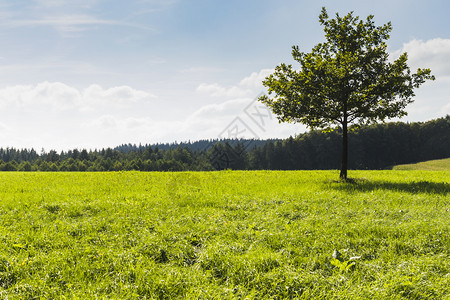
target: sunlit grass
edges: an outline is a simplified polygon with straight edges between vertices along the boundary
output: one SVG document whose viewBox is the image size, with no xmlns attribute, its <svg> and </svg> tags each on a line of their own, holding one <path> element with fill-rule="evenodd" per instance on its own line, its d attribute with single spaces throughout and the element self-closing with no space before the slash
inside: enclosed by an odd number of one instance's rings
<svg viewBox="0 0 450 300">
<path fill-rule="evenodd" d="M 282 172 L 271 171 L 231 172 L 141 173 L 137 172 L 105 173 L 0 173 L 0 298 L 17 299 L 61 298 L 166 299 L 222 299 L 265 298 L 344 299 L 370 298 L 377 299 L 447 299 L 450 292 L 450 172 L 394 171 L 350 171 L 356 183 L 337 183 L 338 172 L 329 171 L 304 171 Z M 332 257 L 335 249 L 343 256 L 338 261 Z"/>
<path fill-rule="evenodd" d="M 433 160 L 429 161 L 421 162 L 414 164 L 409 164 L 399 165 L 392 168 L 395 170 L 418 170 L 439 171 L 450 171 L 450 158 L 445 159 Z"/>
</svg>

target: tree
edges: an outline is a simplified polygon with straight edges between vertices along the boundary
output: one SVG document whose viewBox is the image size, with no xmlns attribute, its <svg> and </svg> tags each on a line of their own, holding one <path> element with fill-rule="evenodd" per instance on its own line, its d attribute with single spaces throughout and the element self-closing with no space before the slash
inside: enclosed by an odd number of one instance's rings
<svg viewBox="0 0 450 300">
<path fill-rule="evenodd" d="M 369 124 L 395 117 L 401 117 L 407 114 L 404 108 L 413 101 L 414 90 L 429 79 L 435 80 L 429 69 L 418 69 L 416 73 L 412 74 L 407 64 L 407 53 L 390 63 L 385 40 L 389 39 L 392 27 L 390 22 L 382 26 L 375 27 L 372 14 L 364 21 L 354 16 L 352 12 L 343 17 L 336 13 L 336 19 L 330 19 L 324 7 L 318 19 L 324 28 L 326 41 L 315 46 L 310 53 L 301 53 L 298 46 L 292 46 L 292 56 L 300 65 L 300 70 L 294 70 L 292 65 L 282 64 L 276 67 L 274 73 L 264 79 L 263 85 L 267 87 L 269 96 L 265 95 L 258 100 L 270 107 L 280 122 L 297 122 L 302 123 L 313 129 L 331 130 L 334 126 L 340 127 L 342 134 L 342 156 L 340 178 L 347 181 L 348 149 L 348 130 L 351 125 Z"/>
</svg>

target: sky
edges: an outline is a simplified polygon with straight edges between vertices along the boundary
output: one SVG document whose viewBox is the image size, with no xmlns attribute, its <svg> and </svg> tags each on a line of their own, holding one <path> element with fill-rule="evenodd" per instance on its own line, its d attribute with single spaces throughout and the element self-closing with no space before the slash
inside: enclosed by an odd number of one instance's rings
<svg viewBox="0 0 450 300">
<path fill-rule="evenodd" d="M 394 58 L 407 51 L 411 70 L 430 67 L 437 80 L 423 84 L 416 92 L 415 102 L 407 107 L 408 116 L 400 121 L 422 122 L 450 114 L 450 3 L 446 0 L 380 0 L 376 1 L 354 0 L 328 1 L 310 0 L 54 0 L 0 0 L 0 146 L 41 150 L 97 149 L 125 144 L 146 144 L 240 137 L 253 138 L 284 138 L 302 133 L 307 129 L 302 124 L 280 124 L 267 108 L 255 100 L 265 89 L 260 82 L 282 62 L 296 65 L 291 56 L 291 47 L 297 44 L 304 53 L 324 40 L 323 29 L 317 19 L 324 5 L 332 18 L 337 13 L 344 15 L 351 11 L 362 18 L 373 15 L 376 26 L 391 22 L 394 29 L 387 43 L 390 56 Z"/>
</svg>

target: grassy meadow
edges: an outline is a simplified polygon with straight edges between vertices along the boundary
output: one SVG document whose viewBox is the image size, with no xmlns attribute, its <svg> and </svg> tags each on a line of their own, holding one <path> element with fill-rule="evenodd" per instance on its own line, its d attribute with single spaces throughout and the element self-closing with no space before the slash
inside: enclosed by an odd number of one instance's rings
<svg viewBox="0 0 450 300">
<path fill-rule="evenodd" d="M 439 171 L 443 171 L 445 170 L 450 171 L 450 158 L 446 158 L 448 159 L 443 159 L 433 160 L 411 164 L 398 165 L 394 167 L 393 166 L 393 170 L 418 170 Z"/>
<path fill-rule="evenodd" d="M 85 173 L 0 173 L 0 299 L 9 299 L 450 299 L 450 171 L 349 171 L 355 183 L 337 183 L 337 171 L 225 171 L 220 172 L 143 173 L 135 172 Z"/>
</svg>

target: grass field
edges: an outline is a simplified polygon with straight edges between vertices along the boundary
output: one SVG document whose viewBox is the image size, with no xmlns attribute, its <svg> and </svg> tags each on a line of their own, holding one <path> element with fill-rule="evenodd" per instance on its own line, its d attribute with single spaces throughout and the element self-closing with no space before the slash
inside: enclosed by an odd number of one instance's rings
<svg viewBox="0 0 450 300">
<path fill-rule="evenodd" d="M 337 171 L 295 171 L 289 172 L 267 171 L 225 172 L 146 173 L 133 172 L 99 173 L 0 173 L 0 299 L 308 299 L 450 299 L 450 171 L 351 171 L 350 176 L 357 178 L 356 183 L 339 183 Z"/>
<path fill-rule="evenodd" d="M 400 165 L 393 167 L 393 170 L 418 170 L 439 171 L 450 171 L 450 158 L 445 159 L 433 160 L 429 161 L 421 162 L 414 164 L 408 164 Z"/>
</svg>

